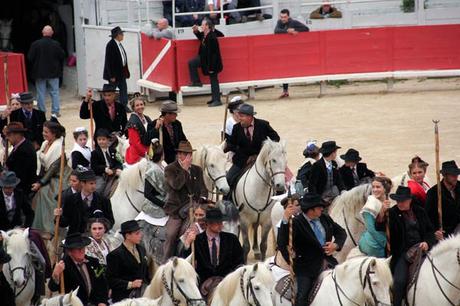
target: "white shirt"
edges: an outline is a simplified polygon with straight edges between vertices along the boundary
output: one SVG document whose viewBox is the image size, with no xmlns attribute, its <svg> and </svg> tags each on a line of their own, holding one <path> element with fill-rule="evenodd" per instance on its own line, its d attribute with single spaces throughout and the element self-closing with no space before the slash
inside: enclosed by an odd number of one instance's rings
<svg viewBox="0 0 460 306">
<path fill-rule="evenodd" d="M 333 166 L 332 165 L 332 161 L 327 161 L 329 160 L 324 159 L 326 167 L 328 170 L 332 170 Z"/>
<path fill-rule="evenodd" d="M 227 120 L 226 122 L 225 133 L 230 136 L 232 135 L 233 126 L 237 123 L 236 122 L 235 120 L 231 115 Z"/>
<path fill-rule="evenodd" d="M 120 42 L 116 40 L 115 40 L 118 46 L 119 50 L 121 54 L 121 55 L 123 66 L 126 66 L 126 61 L 127 63 L 126 57 L 126 53 L 123 46 L 122 46 L 121 42 Z"/>
<path fill-rule="evenodd" d="M 7 211 L 9 211 L 15 208 L 14 196 L 14 192 L 10 195 L 9 196 L 4 193 L 3 192 L 4 199 L 6 210 Z"/>
</svg>

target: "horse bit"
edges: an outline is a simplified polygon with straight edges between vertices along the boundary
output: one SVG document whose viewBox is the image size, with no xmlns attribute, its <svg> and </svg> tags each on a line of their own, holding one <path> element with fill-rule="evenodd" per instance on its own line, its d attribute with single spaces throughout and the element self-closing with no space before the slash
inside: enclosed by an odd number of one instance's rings
<svg viewBox="0 0 460 306">
<path fill-rule="evenodd" d="M 246 272 L 246 269 L 244 269 L 240 277 L 240 287 L 243 297 L 247 302 L 250 306 L 254 305 L 255 306 L 261 306 L 260 302 L 259 302 L 255 293 L 255 290 L 253 286 L 252 281 L 255 276 L 250 276 L 248 279 L 246 286 L 246 291 L 245 293 L 244 286 L 244 281 L 243 277 L 245 272 Z M 250 302 L 250 294 L 252 297 L 253 303 Z"/>
<path fill-rule="evenodd" d="M 179 306 L 181 301 L 178 299 L 174 297 L 174 284 L 175 284 L 177 288 L 182 295 L 186 300 L 186 305 L 188 306 L 201 305 L 205 305 L 205 301 L 201 298 L 197 299 L 193 299 L 188 296 L 180 286 L 177 281 L 174 277 L 174 270 L 171 270 L 171 278 L 170 285 L 168 285 L 164 271 L 162 272 L 161 279 L 163 285 L 168 295 L 171 299 L 174 306 Z"/>
</svg>

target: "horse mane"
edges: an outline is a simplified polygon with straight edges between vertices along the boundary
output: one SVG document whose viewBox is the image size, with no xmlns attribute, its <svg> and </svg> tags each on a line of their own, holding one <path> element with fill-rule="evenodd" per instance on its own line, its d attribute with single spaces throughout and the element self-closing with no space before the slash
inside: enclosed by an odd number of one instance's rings
<svg viewBox="0 0 460 306">
<path fill-rule="evenodd" d="M 139 187 L 144 185 L 144 180 L 143 182 L 148 161 L 143 157 L 139 162 L 123 170 L 121 173 L 117 190 L 120 189 L 126 190 L 129 188 L 134 189 L 138 189 Z"/>
<path fill-rule="evenodd" d="M 460 243 L 460 234 L 455 234 L 457 235 L 451 235 L 447 238 L 441 241 L 436 245 L 433 248 L 430 252 L 430 256 L 435 257 L 440 256 L 446 252 L 450 252 L 454 249 L 459 249 Z"/>
<path fill-rule="evenodd" d="M 248 271 L 251 266 L 249 265 L 240 267 L 231 273 L 226 276 L 219 284 L 214 291 L 211 300 L 213 300 L 215 296 L 219 296 L 222 305 L 229 305 L 236 291 L 239 287 L 239 279 L 244 270 Z"/>
<path fill-rule="evenodd" d="M 373 261 L 375 262 L 374 269 L 375 272 L 378 276 L 380 281 L 391 286 L 393 277 L 389 265 L 386 261 L 386 259 L 364 256 L 347 259 L 344 263 L 337 265 L 334 269 L 338 277 L 341 278 L 351 274 L 352 270 L 358 272 L 359 267 L 364 260 L 369 260 L 363 268 L 363 273 Z M 323 278 L 325 275 L 323 272 Z"/>
<path fill-rule="evenodd" d="M 169 260 L 166 264 L 162 265 L 158 268 L 151 281 L 149 285 L 146 289 L 144 293 L 144 297 L 147 297 L 151 299 L 155 299 L 159 298 L 163 295 L 164 287 L 163 289 L 161 278 L 163 271 L 165 271 L 165 273 L 169 271 L 167 268 L 168 268 Z"/>
<path fill-rule="evenodd" d="M 277 142 L 270 140 L 272 139 L 267 138 L 263 143 L 262 147 L 259 153 L 259 158 L 263 159 L 261 160 L 266 160 L 269 154 L 274 151 L 277 150 L 281 150 L 280 154 L 281 153 L 285 154 L 285 146 L 284 142 Z"/>
<path fill-rule="evenodd" d="M 269 284 L 273 283 L 273 277 L 272 273 L 268 267 L 267 266 L 267 265 L 262 262 L 258 262 L 258 268 L 256 272 L 256 278 L 265 284 Z"/>
<path fill-rule="evenodd" d="M 333 203 L 331 205 L 330 210 L 331 212 L 335 211 L 340 212 L 344 207 L 346 211 L 353 211 L 355 215 L 359 212 L 366 202 L 368 196 L 371 194 L 372 188 L 370 183 L 366 184 L 360 185 L 350 190 L 345 192 L 334 199 Z"/>
<path fill-rule="evenodd" d="M 28 241 L 28 238 L 24 238 L 23 234 L 24 232 L 25 231 L 19 228 L 14 228 L 5 233 L 10 238 L 17 236 L 21 237 L 22 239 L 18 240 L 14 239 L 15 240 L 9 239 L 8 240 L 8 245 L 10 248 L 14 246 L 17 246 L 25 240 L 22 240 L 25 239 L 27 243 L 26 245 L 27 249 L 31 249 L 30 248 Z"/>
<path fill-rule="evenodd" d="M 208 148 L 206 147 L 208 146 L 202 145 L 200 146 L 199 146 L 193 154 L 193 159 L 192 163 L 195 165 L 197 165 L 203 168 L 202 159 L 204 150 Z"/>
</svg>

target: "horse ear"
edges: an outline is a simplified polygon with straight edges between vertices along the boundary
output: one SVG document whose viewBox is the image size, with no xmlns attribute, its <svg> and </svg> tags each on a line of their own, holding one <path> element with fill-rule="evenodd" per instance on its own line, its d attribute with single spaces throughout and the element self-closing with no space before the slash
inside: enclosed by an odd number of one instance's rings
<svg viewBox="0 0 460 306">
<path fill-rule="evenodd" d="M 376 266 L 376 259 L 372 259 L 370 262 L 369 266 L 373 268 Z"/>
<path fill-rule="evenodd" d="M 23 232 L 23 236 L 24 238 L 28 238 L 29 236 L 29 228 L 26 228 Z"/>
<path fill-rule="evenodd" d="M 0 231 L 1 233 L 1 237 L 2 235 L 3 240 L 7 240 L 8 236 L 6 232 L 2 230 Z"/>
<path fill-rule="evenodd" d="M 281 145 L 284 150 L 286 149 L 286 140 L 285 139 L 281 139 L 280 142 Z"/>
<path fill-rule="evenodd" d="M 71 304 L 72 296 L 73 292 L 72 290 L 69 294 L 65 294 L 63 298 L 63 303 L 64 305 Z"/>
<path fill-rule="evenodd" d="M 390 257 L 389 257 L 385 259 L 385 262 L 389 267 L 391 262 L 392 257 L 391 255 Z"/>
</svg>

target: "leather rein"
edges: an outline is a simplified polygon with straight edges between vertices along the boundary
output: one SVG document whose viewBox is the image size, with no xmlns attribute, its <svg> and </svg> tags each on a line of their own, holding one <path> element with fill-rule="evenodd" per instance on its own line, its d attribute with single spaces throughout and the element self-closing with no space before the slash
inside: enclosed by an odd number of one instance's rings
<svg viewBox="0 0 460 306">
<path fill-rule="evenodd" d="M 174 271 L 172 268 L 171 273 L 171 278 L 169 286 L 166 278 L 165 271 L 162 272 L 161 278 L 162 284 L 166 292 L 170 298 L 174 306 L 179 306 L 181 302 L 181 301 L 174 296 L 174 285 L 175 285 L 177 289 L 183 297 L 184 297 L 186 301 L 186 305 L 191 305 L 189 306 L 198 305 L 204 305 L 205 301 L 201 298 L 197 299 L 190 298 L 181 287 L 177 281 L 174 276 Z"/>
<path fill-rule="evenodd" d="M 260 306 L 262 305 L 257 298 L 254 287 L 252 283 L 252 280 L 256 277 L 254 276 L 249 276 L 249 277 L 246 284 L 246 289 L 245 291 L 244 284 L 244 275 L 246 271 L 246 269 L 245 268 L 240 276 L 240 286 L 241 292 L 244 298 L 248 304 L 250 306 L 254 305 L 255 306 Z M 251 304 L 250 300 L 252 296 L 252 302 Z"/>
</svg>

